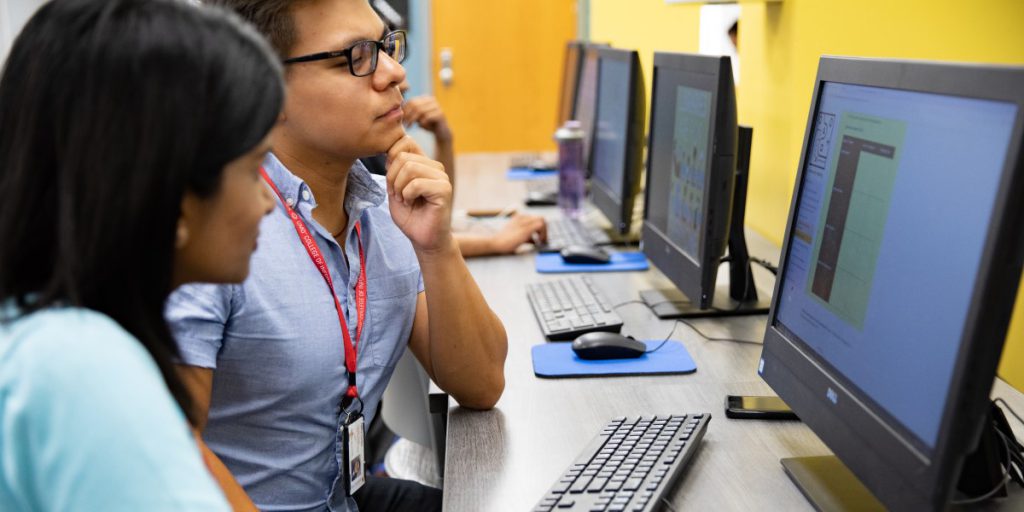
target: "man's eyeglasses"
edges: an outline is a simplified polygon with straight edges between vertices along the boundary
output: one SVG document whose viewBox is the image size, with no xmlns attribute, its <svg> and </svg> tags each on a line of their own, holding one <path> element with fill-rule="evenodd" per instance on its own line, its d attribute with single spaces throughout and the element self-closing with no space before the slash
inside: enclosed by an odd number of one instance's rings
<svg viewBox="0 0 1024 512">
<path fill-rule="evenodd" d="M 367 76 L 373 74 L 377 66 L 379 52 L 382 51 L 391 58 L 399 63 L 403 62 L 407 54 L 406 31 L 396 31 L 386 34 L 381 41 L 366 40 L 357 42 L 344 50 L 323 52 L 285 59 L 283 64 L 290 64 L 345 57 L 351 74 L 357 77 Z"/>
</svg>

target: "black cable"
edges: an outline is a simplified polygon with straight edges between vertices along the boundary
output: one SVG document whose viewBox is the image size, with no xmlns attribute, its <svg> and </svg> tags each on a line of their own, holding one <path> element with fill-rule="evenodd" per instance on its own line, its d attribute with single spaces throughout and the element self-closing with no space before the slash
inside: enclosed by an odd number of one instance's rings
<svg viewBox="0 0 1024 512">
<path fill-rule="evenodd" d="M 669 341 L 669 340 L 674 333 L 680 322 L 678 318 L 674 323 L 672 328 L 669 333 L 655 348 L 651 349 L 645 351 L 645 353 L 652 353 L 658 350 Z"/>
<path fill-rule="evenodd" d="M 777 275 L 778 267 L 766 260 L 754 257 L 750 257 L 749 260 L 761 266 L 766 270 L 774 275 Z"/>
<path fill-rule="evenodd" d="M 1024 459 L 1021 458 L 1024 453 L 1024 447 L 1013 437 L 1008 436 L 1007 441 L 1011 444 L 1014 451 L 1014 454 L 1020 462 L 1019 463 L 1022 469 L 1024 469 Z M 999 405 L 1013 416 L 1019 422 L 1024 426 L 1024 420 L 1003 398 L 997 398 L 993 400 L 993 404 Z M 1011 428 L 1009 434 L 1013 433 Z"/>
<path fill-rule="evenodd" d="M 641 300 L 630 300 L 632 301 L 628 301 L 617 304 L 612 306 L 612 309 L 617 309 L 624 306 L 632 304 L 646 304 L 647 303 Z"/>
<path fill-rule="evenodd" d="M 673 505 L 666 499 L 665 498 L 661 498 L 661 500 L 665 506 L 673 512 L 677 512 L 677 508 L 676 510 Z"/>
<path fill-rule="evenodd" d="M 712 337 L 705 334 L 689 321 L 685 319 L 678 319 L 677 321 L 683 323 L 707 341 L 723 341 L 743 343 L 754 344 L 760 345 L 763 342 L 756 340 L 751 340 L 731 338 Z"/>
<path fill-rule="evenodd" d="M 1024 426 L 1024 419 L 1014 411 L 1012 407 L 1002 398 L 997 398 L 993 400 L 994 403 L 999 404 L 1009 412 Z"/>
<path fill-rule="evenodd" d="M 724 341 L 755 344 L 761 345 L 761 341 L 730 338 L 722 338 L 709 336 L 704 333 L 688 320 L 681 318 L 677 318 L 669 337 L 674 333 L 679 323 L 683 323 L 707 341 Z M 668 303 L 677 304 L 689 301 L 665 301 L 649 304 L 641 300 L 631 300 L 612 306 L 613 309 L 617 309 L 623 306 L 634 304 L 641 304 L 647 307 L 651 312 L 656 314 L 655 308 L 659 305 Z M 661 348 L 667 339 L 656 348 Z"/>
<path fill-rule="evenodd" d="M 957 505 L 961 505 L 977 503 L 989 499 L 1007 485 L 1010 480 L 1010 464 L 1008 463 L 1005 469 L 1004 474 L 1001 480 L 994 489 L 984 494 L 979 496 L 961 500 L 952 500 L 949 504 Z M 1006 435 L 998 430 L 994 431 L 1002 438 L 1006 453 L 1006 460 L 1011 460 L 1011 453 L 1010 444 Z"/>
<path fill-rule="evenodd" d="M 646 350 L 644 353 L 650 353 L 654 352 L 658 350 L 669 341 L 671 337 L 674 333 L 679 324 L 679 320 L 677 319 L 669 333 L 655 348 Z M 631 300 L 633 301 L 628 301 L 612 306 L 612 309 L 617 309 L 624 306 L 632 304 L 641 304 L 647 306 L 646 302 L 639 300 Z"/>
</svg>

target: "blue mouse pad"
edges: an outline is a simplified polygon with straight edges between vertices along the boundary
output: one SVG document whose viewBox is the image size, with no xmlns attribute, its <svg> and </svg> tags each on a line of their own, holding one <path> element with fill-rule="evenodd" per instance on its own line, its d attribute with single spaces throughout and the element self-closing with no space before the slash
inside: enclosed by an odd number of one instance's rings
<svg viewBox="0 0 1024 512">
<path fill-rule="evenodd" d="M 534 372 L 538 377 L 545 378 L 579 377 L 613 375 L 619 376 L 634 375 L 683 374 L 696 372 L 696 365 L 683 344 L 674 340 L 669 340 L 657 351 L 643 354 L 639 358 L 603 360 L 581 360 L 571 349 L 572 344 L 567 342 L 553 342 L 532 346 L 532 357 Z M 663 340 L 645 340 L 649 350 L 657 346 Z"/>
<path fill-rule="evenodd" d="M 513 181 L 532 180 L 552 177 L 557 175 L 557 170 L 551 169 L 537 169 L 529 167 L 511 167 L 507 172 L 506 179 Z"/>
<path fill-rule="evenodd" d="M 649 268 L 648 261 L 642 252 L 636 251 L 628 252 L 613 252 L 609 264 L 574 264 L 565 262 L 559 253 L 537 253 L 536 258 L 536 271 L 540 273 L 602 272 L 635 271 L 643 271 Z"/>
</svg>

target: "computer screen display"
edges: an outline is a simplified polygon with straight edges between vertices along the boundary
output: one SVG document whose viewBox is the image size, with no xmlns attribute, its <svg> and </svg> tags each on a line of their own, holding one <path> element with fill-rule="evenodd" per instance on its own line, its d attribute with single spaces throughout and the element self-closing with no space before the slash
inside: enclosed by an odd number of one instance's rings
<svg viewBox="0 0 1024 512">
<path fill-rule="evenodd" d="M 704 190 L 709 159 L 710 124 L 712 92 L 686 86 L 677 86 L 676 91 L 676 113 L 673 137 L 671 182 L 669 186 L 669 211 L 670 217 L 667 227 L 669 236 L 691 260 L 698 261 L 700 257 L 700 245 L 703 229 Z"/>
<path fill-rule="evenodd" d="M 591 160 L 592 178 L 601 182 L 610 193 L 615 201 L 621 201 L 625 168 L 626 134 L 629 121 L 628 112 L 630 97 L 630 84 L 629 61 L 602 59 L 599 69 L 596 119 L 594 125 L 593 147 Z"/>
<path fill-rule="evenodd" d="M 596 47 L 584 47 L 584 57 L 577 86 L 576 101 L 574 112 L 576 118 L 581 124 L 584 134 L 584 160 L 589 162 L 594 126 L 594 119 L 596 103 L 599 60 Z"/>
<path fill-rule="evenodd" d="M 658 67 L 652 124 L 651 150 L 648 156 L 651 161 L 647 196 L 649 203 L 646 220 L 652 227 L 664 235 L 693 265 L 702 266 L 702 248 L 706 230 L 705 217 L 707 206 L 706 191 L 713 157 L 711 153 L 714 136 L 712 132 L 716 98 L 715 93 L 720 84 L 714 74 L 665 66 Z M 731 174 L 732 168 L 724 171 Z"/>
<path fill-rule="evenodd" d="M 853 387 L 887 423 L 899 424 L 911 445 L 926 454 L 935 447 L 996 198 L 1017 113 L 1014 103 L 834 82 L 823 82 L 813 121 L 783 270 L 777 294 L 774 327 L 804 346 Z"/>
</svg>

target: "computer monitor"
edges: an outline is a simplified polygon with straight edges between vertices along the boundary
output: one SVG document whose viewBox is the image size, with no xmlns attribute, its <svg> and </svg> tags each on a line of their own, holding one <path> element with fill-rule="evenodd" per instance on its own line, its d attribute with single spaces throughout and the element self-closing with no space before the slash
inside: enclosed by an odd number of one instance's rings
<svg viewBox="0 0 1024 512">
<path fill-rule="evenodd" d="M 630 229 L 635 198 L 638 192 L 642 165 L 645 107 L 645 89 L 638 54 L 635 50 L 601 48 L 597 50 L 599 58 L 597 81 L 597 95 L 590 160 L 591 180 L 590 184 L 591 202 L 611 223 L 614 231 L 621 235 L 627 234 Z"/>
<path fill-rule="evenodd" d="M 766 334 L 758 373 L 834 453 L 836 457 L 784 460 L 782 464 L 807 497 L 815 501 L 838 498 L 831 486 L 844 476 L 892 510 L 939 510 L 948 507 L 965 457 L 979 438 L 1020 277 L 1024 237 L 1020 198 L 1024 196 L 1024 164 L 1020 155 L 1024 130 L 1024 68 L 824 57 L 820 61 Z"/>
<path fill-rule="evenodd" d="M 584 134 L 583 144 L 585 165 L 589 172 L 589 165 L 587 161 L 590 155 L 593 134 L 597 95 L 598 65 L 598 53 L 599 45 L 587 44 L 583 46 L 583 57 L 581 63 L 573 112 L 576 120 L 580 121 Z"/>
<path fill-rule="evenodd" d="M 562 126 L 567 120 L 574 119 L 576 102 L 577 89 L 582 61 L 584 43 L 579 41 L 569 41 L 566 45 L 564 56 L 563 69 L 560 91 L 560 95 L 556 129 Z"/>
<path fill-rule="evenodd" d="M 745 244 L 743 225 L 751 130 L 738 128 L 736 101 L 729 57 L 658 52 L 654 57 L 654 65 L 645 208 L 641 239 L 643 251 L 650 261 L 664 273 L 678 290 L 645 290 L 640 296 L 662 318 L 767 313 L 768 300 L 758 300 Z M 730 251 L 730 290 L 716 293 L 718 273 L 727 245 Z"/>
</svg>

